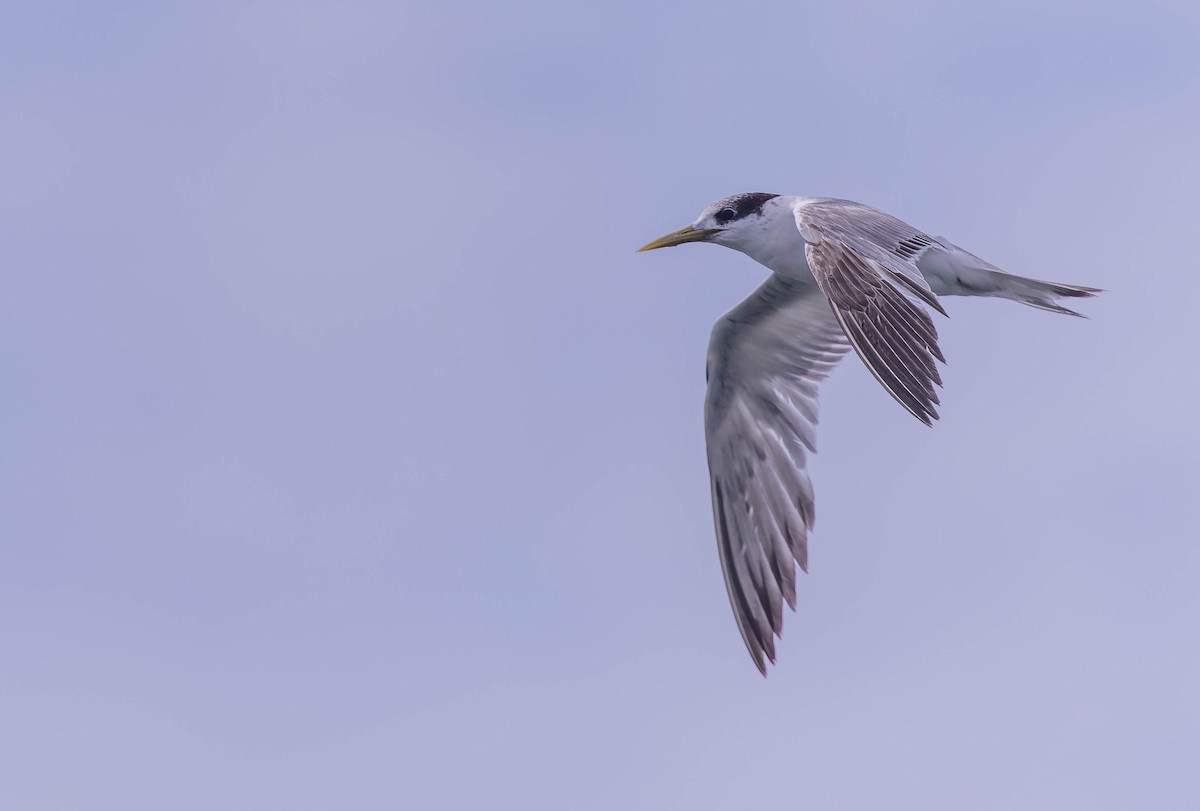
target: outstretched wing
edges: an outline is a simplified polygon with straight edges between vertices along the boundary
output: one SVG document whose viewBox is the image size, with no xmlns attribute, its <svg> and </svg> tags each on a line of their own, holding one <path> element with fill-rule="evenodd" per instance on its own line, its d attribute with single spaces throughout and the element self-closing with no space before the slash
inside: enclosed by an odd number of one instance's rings
<svg viewBox="0 0 1200 811">
<path fill-rule="evenodd" d="M 927 424 L 938 418 L 935 407 L 939 401 L 934 386 L 942 383 L 935 361 L 946 362 L 937 344 L 937 332 L 928 313 L 914 299 L 946 314 L 914 263 L 936 241 L 899 220 L 865 205 L 839 200 L 803 201 L 794 208 L 797 225 L 806 243 L 806 257 L 816 281 L 831 303 L 836 317 L 860 358 L 888 392 L 912 414 Z"/>
<path fill-rule="evenodd" d="M 772 275 L 762 286 L 715 325 L 710 342 L 705 421 L 715 524 L 722 571 L 739 630 L 756 665 L 765 674 L 765 659 L 775 660 L 774 637 L 781 635 L 783 602 L 795 608 L 795 564 L 807 571 L 807 536 L 814 523 L 814 496 L 807 470 L 807 455 L 814 451 L 818 385 L 850 347 L 821 289 L 809 283 Z"/>
</svg>

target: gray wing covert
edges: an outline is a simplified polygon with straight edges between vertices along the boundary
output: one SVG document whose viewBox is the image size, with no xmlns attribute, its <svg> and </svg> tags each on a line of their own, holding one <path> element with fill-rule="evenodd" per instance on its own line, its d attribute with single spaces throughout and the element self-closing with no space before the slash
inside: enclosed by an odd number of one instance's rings
<svg viewBox="0 0 1200 811">
<path fill-rule="evenodd" d="M 818 385 L 850 347 L 822 291 L 813 285 L 773 275 L 758 290 L 716 323 L 710 340 L 705 421 L 715 526 L 723 575 L 739 630 L 756 665 L 765 674 L 765 659 L 775 661 L 774 638 L 782 633 L 782 603 L 795 607 L 795 565 L 807 570 L 807 536 L 814 523 L 814 496 L 807 468 L 807 454 L 814 451 Z"/>
</svg>

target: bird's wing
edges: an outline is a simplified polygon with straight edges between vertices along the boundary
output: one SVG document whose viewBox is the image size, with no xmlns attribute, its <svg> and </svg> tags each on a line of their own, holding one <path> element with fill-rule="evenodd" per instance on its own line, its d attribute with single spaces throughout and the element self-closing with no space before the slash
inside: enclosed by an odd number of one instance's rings
<svg viewBox="0 0 1200 811">
<path fill-rule="evenodd" d="M 806 243 L 806 257 L 817 283 L 830 300 L 835 315 L 858 355 L 888 392 L 912 414 L 927 424 L 938 418 L 935 408 L 939 401 L 934 386 L 942 383 L 934 360 L 946 362 L 937 344 L 937 333 L 929 314 L 917 301 L 946 314 L 914 263 L 936 241 L 897 219 L 862 204 L 839 200 L 821 200 L 797 204 L 795 211 L 797 226 Z"/>
<path fill-rule="evenodd" d="M 715 524 L 723 575 L 739 629 L 756 666 L 765 674 L 764 656 L 774 662 L 774 636 L 781 635 L 783 602 L 795 607 L 795 563 L 807 571 L 807 535 L 814 522 L 814 496 L 807 468 L 807 454 L 814 451 L 818 385 L 850 347 L 822 291 L 809 283 L 772 275 L 761 287 L 715 324 L 709 347 L 705 422 Z"/>
</svg>

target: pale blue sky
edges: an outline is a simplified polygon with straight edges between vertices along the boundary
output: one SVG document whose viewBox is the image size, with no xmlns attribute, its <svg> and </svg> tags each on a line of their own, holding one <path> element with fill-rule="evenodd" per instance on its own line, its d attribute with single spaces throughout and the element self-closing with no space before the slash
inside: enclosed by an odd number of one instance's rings
<svg viewBox="0 0 1200 811">
<path fill-rule="evenodd" d="M 730 809 L 1193 809 L 1200 806 L 1200 535 L 1196 235 L 1200 214 L 1200 8 L 1193 2 L 825 2 L 98 3 L 44 1 L 0 6 L 0 570 L 0 807 L 15 809 Z M 713 539 L 701 420 L 705 347 L 712 322 L 760 283 L 763 270 L 736 253 L 702 245 L 638 256 L 633 250 L 723 195 L 749 190 L 848 197 L 879 206 L 1020 274 L 1108 288 L 1077 321 L 998 301 L 951 300 L 938 324 L 948 361 L 942 420 L 932 431 L 915 422 L 850 358 L 825 386 L 815 479 L 820 520 L 775 670 L 763 681 L 744 652 L 726 601 Z"/>
</svg>

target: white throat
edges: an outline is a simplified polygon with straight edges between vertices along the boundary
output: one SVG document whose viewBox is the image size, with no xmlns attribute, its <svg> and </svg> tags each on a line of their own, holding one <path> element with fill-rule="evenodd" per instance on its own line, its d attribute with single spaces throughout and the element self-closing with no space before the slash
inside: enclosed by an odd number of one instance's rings
<svg viewBox="0 0 1200 811">
<path fill-rule="evenodd" d="M 728 229 L 715 236 L 712 241 L 742 252 L 774 272 L 792 278 L 815 283 L 805 255 L 805 243 L 799 232 L 795 216 L 796 209 L 806 203 L 809 198 L 790 196 L 780 196 L 767 201 L 763 206 L 761 215 L 751 217 L 737 228 Z"/>
</svg>

